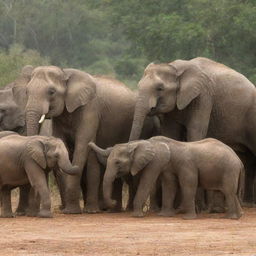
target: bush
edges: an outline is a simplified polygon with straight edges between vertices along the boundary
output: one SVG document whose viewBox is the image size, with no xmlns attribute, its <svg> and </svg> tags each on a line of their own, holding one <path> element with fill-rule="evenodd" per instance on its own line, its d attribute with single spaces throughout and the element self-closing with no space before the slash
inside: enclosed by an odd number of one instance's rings
<svg viewBox="0 0 256 256">
<path fill-rule="evenodd" d="M 2 87 L 15 80 L 19 74 L 23 66 L 28 65 L 38 66 L 41 65 L 46 65 L 50 63 L 50 59 L 46 57 L 42 57 L 37 51 L 28 49 L 26 51 L 22 45 L 14 44 L 7 51 L 2 49 L 1 51 L 0 49 L 0 87 Z"/>
</svg>

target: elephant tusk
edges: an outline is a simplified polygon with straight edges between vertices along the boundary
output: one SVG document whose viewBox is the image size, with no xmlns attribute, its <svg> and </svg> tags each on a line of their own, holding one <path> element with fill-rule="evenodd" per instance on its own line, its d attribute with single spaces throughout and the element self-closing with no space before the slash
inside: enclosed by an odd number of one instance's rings
<svg viewBox="0 0 256 256">
<path fill-rule="evenodd" d="M 39 121 L 40 124 L 43 123 L 44 119 L 45 119 L 45 115 L 42 115 Z"/>
</svg>

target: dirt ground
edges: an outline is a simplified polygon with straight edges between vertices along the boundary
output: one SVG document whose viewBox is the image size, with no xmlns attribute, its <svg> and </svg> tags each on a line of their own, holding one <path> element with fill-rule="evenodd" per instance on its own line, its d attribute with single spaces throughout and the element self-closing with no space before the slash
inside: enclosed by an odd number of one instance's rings
<svg viewBox="0 0 256 256">
<path fill-rule="evenodd" d="M 245 255 L 256 256 L 256 208 L 252 209 L 247 208 L 243 217 L 239 220 L 233 220 L 219 219 L 222 215 L 220 214 L 202 215 L 196 220 L 184 220 L 179 216 L 172 218 L 159 217 L 154 214 L 150 214 L 143 218 L 132 218 L 129 213 L 108 213 L 91 215 L 87 214 L 77 215 L 65 215 L 55 212 L 53 219 L 45 219 L 26 217 L 19 217 L 8 219 L 0 219 L 0 255 L 46 255 L 126 255 L 168 255 L 172 256 L 181 255 L 201 255 L 205 256 L 210 255 Z"/>
</svg>

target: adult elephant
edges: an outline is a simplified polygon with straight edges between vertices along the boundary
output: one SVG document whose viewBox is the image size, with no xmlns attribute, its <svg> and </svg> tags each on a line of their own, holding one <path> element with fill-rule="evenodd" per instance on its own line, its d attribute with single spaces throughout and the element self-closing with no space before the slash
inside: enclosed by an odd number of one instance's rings
<svg viewBox="0 0 256 256">
<path fill-rule="evenodd" d="M 25 109 L 27 101 L 27 94 L 25 88 L 30 79 L 31 73 L 33 70 L 33 66 L 27 65 L 22 68 L 20 75 L 13 82 L 6 85 L 3 90 L 0 90 L 0 131 L 6 130 L 15 131 L 22 135 L 26 135 L 25 116 Z M 27 210 L 28 204 L 28 198 L 30 189 L 30 185 L 20 186 L 20 190 L 19 203 L 15 213 L 18 215 L 25 215 Z M 46 136 L 52 136 L 51 120 L 45 120 L 45 122 L 41 125 L 39 134 Z"/>
<path fill-rule="evenodd" d="M 4 90 L 0 90 L 0 131 L 15 131 L 21 133 L 22 133 L 25 127 L 25 118 L 23 110 L 19 105 L 15 102 L 14 97 L 12 90 L 13 89 L 2 89 Z"/>
<path fill-rule="evenodd" d="M 130 140 L 135 140 L 139 138 L 144 119 L 148 115 L 161 115 L 161 120 L 162 134 L 169 137 L 179 140 L 185 135 L 185 140 L 190 141 L 194 141 L 202 139 L 206 137 L 212 137 L 218 139 L 227 144 L 237 151 L 245 152 L 250 151 L 255 158 L 256 154 L 256 91 L 254 86 L 246 77 L 232 69 L 224 65 L 205 58 L 199 57 L 191 60 L 177 60 L 167 64 L 149 64 L 146 68 L 143 76 L 139 83 L 139 95 L 136 106 L 132 128 L 130 136 Z M 246 189 L 251 188 L 255 177 L 255 170 L 254 174 Z M 247 194 L 253 195 L 250 191 L 247 191 Z"/>
<path fill-rule="evenodd" d="M 27 135 L 36 135 L 39 131 L 39 123 L 45 118 L 52 118 L 53 135 L 62 139 L 67 144 L 72 155 L 72 164 L 79 167 L 80 176 L 76 177 L 68 177 L 63 181 L 60 182 L 60 186 L 62 197 L 64 204 L 64 213 L 80 213 L 81 209 L 79 204 L 80 190 L 80 181 L 86 161 L 89 156 L 87 176 L 88 181 L 87 196 L 87 212 L 98 212 L 98 193 L 100 170 L 95 153 L 92 153 L 88 156 L 88 142 L 93 141 L 102 147 L 108 147 L 128 140 L 133 117 L 136 99 L 136 94 L 118 81 L 104 77 L 94 77 L 84 72 L 74 69 L 64 69 L 54 66 L 41 66 L 32 70 L 27 84 L 23 88 L 26 92 L 27 97 L 26 112 Z M 153 124 L 146 127 L 150 130 L 153 130 Z M 22 92 L 21 87 L 17 86 L 17 91 Z"/>
</svg>

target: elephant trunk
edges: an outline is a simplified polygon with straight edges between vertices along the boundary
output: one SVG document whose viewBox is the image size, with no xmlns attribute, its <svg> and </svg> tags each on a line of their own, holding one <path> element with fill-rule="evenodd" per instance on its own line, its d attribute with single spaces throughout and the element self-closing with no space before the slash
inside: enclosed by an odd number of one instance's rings
<svg viewBox="0 0 256 256">
<path fill-rule="evenodd" d="M 87 145 L 92 148 L 95 152 L 103 157 L 108 157 L 111 152 L 112 148 L 113 147 L 109 148 L 105 149 L 105 150 L 97 146 L 95 143 L 91 142 Z"/>
<path fill-rule="evenodd" d="M 73 166 L 70 161 L 68 157 L 68 152 L 67 154 L 59 159 L 58 164 L 61 170 L 67 174 L 70 175 L 78 175 L 80 173 L 79 168 L 78 166 Z"/>
<path fill-rule="evenodd" d="M 28 110 L 30 111 L 26 111 L 26 122 L 27 136 L 31 136 L 39 134 L 39 121 L 41 117 L 41 114 L 39 112 L 32 110 Z"/>
<path fill-rule="evenodd" d="M 108 208 L 113 208 L 115 206 L 116 202 L 116 201 L 112 199 L 112 195 L 113 183 L 115 179 L 115 173 L 109 171 L 109 169 L 107 169 L 104 176 L 103 183 L 103 195 L 105 203 Z"/>
<path fill-rule="evenodd" d="M 26 111 L 26 124 L 27 136 L 39 135 L 40 124 L 38 123 L 42 123 L 45 116 L 45 114 L 47 114 L 49 110 L 49 102 L 48 100 L 40 99 L 39 95 L 37 95 L 37 90 L 30 95 L 30 96 L 27 103 L 25 113 Z"/>
<path fill-rule="evenodd" d="M 147 98 L 139 98 L 136 104 L 135 109 L 134 117 L 131 131 L 129 141 L 137 140 L 140 137 L 144 122 L 145 118 L 149 111 L 147 105 L 148 107 L 148 103 L 146 99 Z"/>
</svg>

